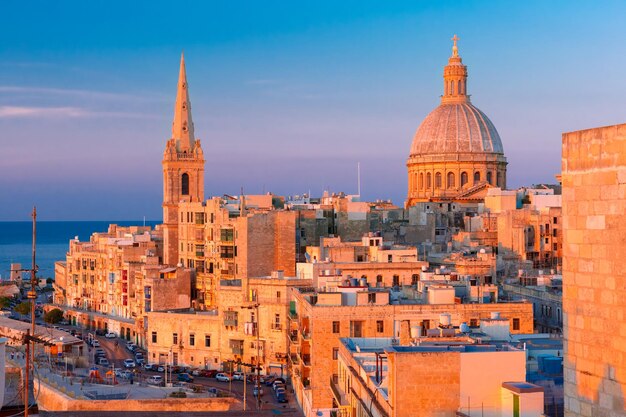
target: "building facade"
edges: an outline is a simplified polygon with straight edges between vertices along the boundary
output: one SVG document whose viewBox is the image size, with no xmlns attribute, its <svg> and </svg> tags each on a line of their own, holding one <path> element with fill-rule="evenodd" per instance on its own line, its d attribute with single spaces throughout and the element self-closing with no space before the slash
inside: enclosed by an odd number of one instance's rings
<svg viewBox="0 0 626 417">
<path fill-rule="evenodd" d="M 626 146 L 626 124 L 563 133 L 563 157 L 562 161 L 564 253 L 563 266 L 563 293 L 565 353 L 564 358 L 565 396 L 565 416 L 622 416 L 626 414 L 625 398 L 626 388 L 626 243 Z"/>
</svg>

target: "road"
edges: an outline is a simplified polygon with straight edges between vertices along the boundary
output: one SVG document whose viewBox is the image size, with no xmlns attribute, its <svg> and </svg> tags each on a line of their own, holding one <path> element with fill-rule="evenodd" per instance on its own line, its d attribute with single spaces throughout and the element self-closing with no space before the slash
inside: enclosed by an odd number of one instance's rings
<svg viewBox="0 0 626 417">
<path fill-rule="evenodd" d="M 108 360 L 112 363 L 114 367 L 124 369 L 123 363 L 125 359 L 134 359 L 134 354 L 126 348 L 127 341 L 120 338 L 108 339 L 103 336 L 95 336 L 95 332 L 94 335 L 99 342 L 101 347 L 106 353 Z M 220 382 L 213 378 L 209 378 L 196 376 L 194 379 L 194 384 L 201 385 L 205 387 L 213 387 L 225 392 L 230 392 L 234 394 L 236 398 L 243 400 L 244 390 L 244 381 Z M 278 403 L 275 397 L 271 386 L 261 385 L 264 393 L 261 399 L 265 406 L 269 405 L 274 408 L 281 408 L 285 406 L 293 406 L 296 404 L 288 386 L 288 395 L 289 403 L 285 404 Z M 246 400 L 249 409 L 255 409 L 256 399 L 253 395 L 254 383 L 246 383 Z M 146 379 L 151 375 L 163 374 L 155 371 L 148 371 L 140 367 L 136 367 L 136 377 L 132 382 L 142 381 Z M 94 363 L 94 348 L 89 347 L 90 364 Z M 172 374 L 172 379 L 176 382 L 176 374 Z M 70 330 L 71 326 L 61 326 Z M 83 331 L 85 338 L 89 332 Z M 145 357 L 147 357 L 147 352 L 143 351 Z M 170 377 L 168 374 L 168 381 Z"/>
</svg>

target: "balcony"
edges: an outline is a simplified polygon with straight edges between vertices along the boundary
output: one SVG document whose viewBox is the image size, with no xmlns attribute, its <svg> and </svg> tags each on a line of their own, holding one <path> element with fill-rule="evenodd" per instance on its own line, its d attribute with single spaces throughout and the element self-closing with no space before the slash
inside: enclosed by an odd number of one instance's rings
<svg viewBox="0 0 626 417">
<path fill-rule="evenodd" d="M 289 318 L 292 320 L 296 320 L 298 319 L 298 315 L 296 311 L 294 311 L 290 310 L 289 313 Z"/>
<path fill-rule="evenodd" d="M 291 362 L 293 365 L 297 365 L 301 362 L 300 361 L 298 354 L 293 353 L 289 356 L 290 358 Z"/>
<path fill-rule="evenodd" d="M 311 334 L 308 328 L 302 328 L 301 331 L 302 336 L 303 340 L 308 341 L 311 339 Z"/>
<path fill-rule="evenodd" d="M 291 343 L 296 344 L 300 343 L 299 342 L 298 334 L 297 331 L 291 331 L 291 332 L 289 335 L 289 336 Z"/>
<path fill-rule="evenodd" d="M 338 379 L 338 375 L 333 375 L 330 379 L 330 387 L 333 394 L 337 403 L 341 407 L 345 407 L 350 405 L 346 395 L 340 387 Z"/>
<path fill-rule="evenodd" d="M 311 366 L 311 358 L 310 354 L 304 354 L 300 351 L 299 350 L 298 355 L 304 366 L 309 367 Z"/>
</svg>

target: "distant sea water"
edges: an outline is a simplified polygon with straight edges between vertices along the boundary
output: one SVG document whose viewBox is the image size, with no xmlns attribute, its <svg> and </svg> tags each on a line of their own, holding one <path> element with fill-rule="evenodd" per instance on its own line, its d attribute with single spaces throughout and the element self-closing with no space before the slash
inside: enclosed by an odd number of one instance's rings
<svg viewBox="0 0 626 417">
<path fill-rule="evenodd" d="M 137 221 L 37 221 L 36 263 L 39 267 L 38 277 L 45 278 L 54 278 L 54 262 L 65 259 L 69 246 L 69 240 L 78 235 L 79 241 L 88 241 L 93 232 L 107 232 L 109 224 L 116 224 L 121 226 L 144 225 L 143 220 Z M 10 263 L 21 263 L 23 269 L 30 269 L 32 262 L 32 222 L 0 222 L 0 277 L 5 280 L 10 278 Z M 153 227 L 160 222 L 154 221 L 146 221 L 145 225 Z"/>
</svg>

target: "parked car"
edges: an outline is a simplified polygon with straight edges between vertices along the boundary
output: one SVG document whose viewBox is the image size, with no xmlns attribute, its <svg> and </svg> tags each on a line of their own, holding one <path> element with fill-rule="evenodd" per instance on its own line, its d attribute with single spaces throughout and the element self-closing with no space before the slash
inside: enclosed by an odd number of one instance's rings
<svg viewBox="0 0 626 417">
<path fill-rule="evenodd" d="M 156 371 L 156 365 L 151 363 L 145 363 L 143 366 L 145 370 L 152 371 Z"/>
<path fill-rule="evenodd" d="M 100 344 L 98 340 L 94 338 L 91 344 L 92 344 L 93 347 L 100 347 Z"/>
<path fill-rule="evenodd" d="M 275 391 L 279 388 L 281 387 L 284 388 L 285 386 L 285 384 L 281 381 L 275 381 L 272 385 L 273 390 Z"/>
<path fill-rule="evenodd" d="M 163 365 L 159 365 L 156 367 L 156 371 L 159 372 L 164 372 L 165 370 L 165 366 Z M 154 368 L 153 366 L 153 370 L 155 370 Z"/>
<path fill-rule="evenodd" d="M 287 394 L 283 391 L 280 391 L 275 394 L 276 398 L 279 403 L 284 403 L 288 402 L 286 395 Z"/>
<path fill-rule="evenodd" d="M 143 366 L 145 363 L 145 359 L 142 357 L 140 357 L 135 360 L 138 365 Z"/>
<path fill-rule="evenodd" d="M 110 364 L 107 358 L 101 358 L 98 360 L 98 364 L 101 366 L 103 366 L 108 367 Z"/>
<path fill-rule="evenodd" d="M 134 343 L 130 342 L 129 341 L 126 345 L 127 350 L 134 352 L 137 347 Z"/>
<path fill-rule="evenodd" d="M 217 373 L 215 377 L 217 381 L 223 382 L 227 382 L 231 381 L 231 376 L 225 373 Z"/>
<path fill-rule="evenodd" d="M 256 397 L 259 393 L 260 391 L 260 396 L 263 396 L 264 392 L 262 388 L 257 388 L 256 385 L 253 389 L 253 396 Z"/>
<path fill-rule="evenodd" d="M 109 332 L 105 334 L 105 337 L 109 339 L 113 339 L 117 337 L 117 335 L 116 334 L 112 332 Z"/>
<path fill-rule="evenodd" d="M 236 381 L 243 381 L 244 379 L 244 374 L 241 372 L 233 372 L 232 377 L 233 380 Z"/>
<path fill-rule="evenodd" d="M 125 359 L 123 364 L 125 368 L 135 368 L 136 366 L 136 364 L 134 360 L 132 359 Z"/>
<path fill-rule="evenodd" d="M 217 370 L 202 370 L 200 374 L 200 376 L 210 378 L 214 377 L 218 374 Z"/>
<path fill-rule="evenodd" d="M 188 382 L 190 383 L 194 381 L 194 378 L 188 373 L 179 373 L 177 376 L 177 380 L 180 381 L 184 382 Z"/>
<path fill-rule="evenodd" d="M 147 384 L 160 386 L 163 385 L 163 377 L 159 375 L 151 375 L 146 381 Z"/>
</svg>

